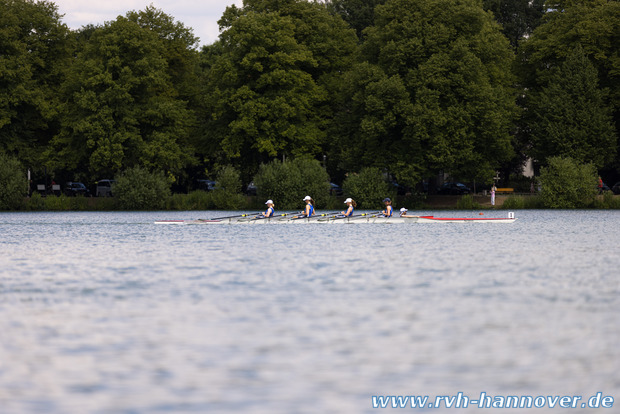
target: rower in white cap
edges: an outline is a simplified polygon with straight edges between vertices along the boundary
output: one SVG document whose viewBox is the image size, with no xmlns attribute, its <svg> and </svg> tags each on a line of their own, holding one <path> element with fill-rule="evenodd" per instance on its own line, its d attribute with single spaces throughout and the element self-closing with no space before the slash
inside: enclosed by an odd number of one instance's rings
<svg viewBox="0 0 620 414">
<path fill-rule="evenodd" d="M 306 196 L 303 200 L 306 204 L 304 211 L 298 217 L 298 218 L 302 218 L 307 217 L 307 218 L 311 217 L 315 214 L 314 207 L 314 201 L 310 196 Z"/>
<path fill-rule="evenodd" d="M 273 200 L 269 199 L 270 200 L 267 200 L 265 204 L 267 205 L 267 210 L 259 215 L 258 218 L 269 218 L 273 217 L 275 212 L 274 208 L 274 204 Z"/>
<path fill-rule="evenodd" d="M 351 217 L 353 214 L 354 209 L 356 206 L 356 204 L 354 200 L 350 198 L 348 198 L 343 202 L 347 205 L 347 209 L 341 212 L 340 215 L 343 217 Z"/>
<path fill-rule="evenodd" d="M 406 214 L 408 210 L 404 207 L 400 209 L 400 217 L 409 218 L 417 218 L 421 216 L 413 215 L 408 215 Z"/>
</svg>

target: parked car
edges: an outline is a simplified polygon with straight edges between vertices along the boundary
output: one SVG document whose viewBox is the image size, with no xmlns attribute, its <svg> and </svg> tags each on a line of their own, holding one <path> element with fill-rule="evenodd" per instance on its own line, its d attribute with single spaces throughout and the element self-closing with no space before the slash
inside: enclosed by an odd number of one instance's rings
<svg viewBox="0 0 620 414">
<path fill-rule="evenodd" d="M 620 195 L 620 182 L 618 182 L 614 184 L 611 189 L 612 192 L 617 195 Z"/>
<path fill-rule="evenodd" d="M 79 182 L 67 182 L 64 191 L 65 195 L 70 196 L 78 196 L 76 195 L 86 196 L 90 195 L 90 193 L 86 186 L 83 183 Z"/>
<path fill-rule="evenodd" d="M 112 187 L 116 181 L 108 179 L 103 179 L 96 182 L 95 196 L 98 197 L 109 197 L 113 196 L 112 191 Z"/>
<path fill-rule="evenodd" d="M 343 191 L 341 187 L 338 185 L 334 183 L 330 183 L 330 195 L 341 196 L 343 195 Z"/>
<path fill-rule="evenodd" d="M 210 191 L 214 189 L 216 185 L 216 181 L 212 180 L 204 179 L 201 179 L 197 180 L 199 190 L 208 191 Z"/>
<path fill-rule="evenodd" d="M 447 195 L 462 195 L 471 193 L 471 189 L 462 183 L 446 182 L 438 190 L 438 194 Z"/>
<path fill-rule="evenodd" d="M 246 188 L 246 194 L 250 196 L 256 196 L 257 194 L 257 189 L 256 185 L 252 182 L 250 182 Z"/>
</svg>

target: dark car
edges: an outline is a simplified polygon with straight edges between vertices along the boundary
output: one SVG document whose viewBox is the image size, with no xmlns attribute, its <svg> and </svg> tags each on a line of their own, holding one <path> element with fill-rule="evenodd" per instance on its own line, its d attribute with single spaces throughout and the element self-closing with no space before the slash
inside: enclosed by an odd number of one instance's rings
<svg viewBox="0 0 620 414">
<path fill-rule="evenodd" d="M 616 195 L 620 195 L 620 182 L 617 182 L 612 186 L 611 191 Z"/>
<path fill-rule="evenodd" d="M 89 190 L 87 188 L 83 183 L 79 182 L 67 182 L 64 191 L 65 195 L 70 196 L 86 196 L 90 194 Z"/>
<path fill-rule="evenodd" d="M 103 179 L 96 182 L 95 195 L 97 197 L 109 197 L 113 196 L 112 191 L 112 186 L 114 185 L 115 181 L 110 179 Z"/>
<path fill-rule="evenodd" d="M 198 189 L 201 190 L 206 191 L 210 191 L 214 189 L 216 185 L 216 181 L 205 179 L 199 179 L 198 181 L 197 179 Z"/>
<path fill-rule="evenodd" d="M 445 195 L 463 195 L 471 193 L 471 189 L 462 183 L 446 182 L 438 189 L 438 194 Z"/>
<path fill-rule="evenodd" d="M 338 185 L 334 183 L 330 183 L 330 195 L 340 196 L 343 195 L 343 191 L 341 187 Z"/>
</svg>

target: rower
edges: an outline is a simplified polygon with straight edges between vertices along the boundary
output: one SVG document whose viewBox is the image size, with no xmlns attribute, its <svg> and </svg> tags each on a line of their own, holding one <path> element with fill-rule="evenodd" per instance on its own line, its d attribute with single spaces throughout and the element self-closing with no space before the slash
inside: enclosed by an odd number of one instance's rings
<svg viewBox="0 0 620 414">
<path fill-rule="evenodd" d="M 408 215 L 406 214 L 408 210 L 404 207 L 400 209 L 400 217 L 407 218 L 418 218 L 421 216 L 413 215 Z"/>
<path fill-rule="evenodd" d="M 385 210 L 380 213 L 383 214 L 384 217 L 392 217 L 393 211 L 392 203 L 390 198 L 386 198 L 382 201 L 384 202 L 386 207 Z"/>
<path fill-rule="evenodd" d="M 270 218 L 274 216 L 274 212 L 275 212 L 274 208 L 274 204 L 272 200 L 270 199 L 265 203 L 267 206 L 267 210 L 259 215 L 257 218 L 263 219 L 264 218 Z"/>
<path fill-rule="evenodd" d="M 343 217 L 351 217 L 353 214 L 354 209 L 356 205 L 355 201 L 350 198 L 348 198 L 343 202 L 348 206 L 346 210 L 343 211 L 339 214 Z"/>
<path fill-rule="evenodd" d="M 315 214 L 314 207 L 314 201 L 310 196 L 306 196 L 303 200 L 306 204 L 304 211 L 301 214 L 298 218 L 302 218 L 307 217 L 307 218 L 311 217 Z"/>
</svg>

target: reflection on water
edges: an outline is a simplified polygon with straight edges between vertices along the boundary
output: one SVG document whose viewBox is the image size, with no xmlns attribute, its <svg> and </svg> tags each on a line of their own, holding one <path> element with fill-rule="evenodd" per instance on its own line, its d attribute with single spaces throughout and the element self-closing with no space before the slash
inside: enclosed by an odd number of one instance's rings
<svg viewBox="0 0 620 414">
<path fill-rule="evenodd" d="M 0 213 L 0 404 L 3 413 L 39 412 L 54 413 L 219 412 L 286 413 L 372 413 L 372 395 L 452 395 L 458 392 L 533 395 L 620 395 L 620 352 L 619 211 L 575 212 L 523 211 L 515 224 L 470 224 L 199 226 L 155 226 L 153 220 L 225 215 L 217 212 L 127 213 Z"/>
</svg>

